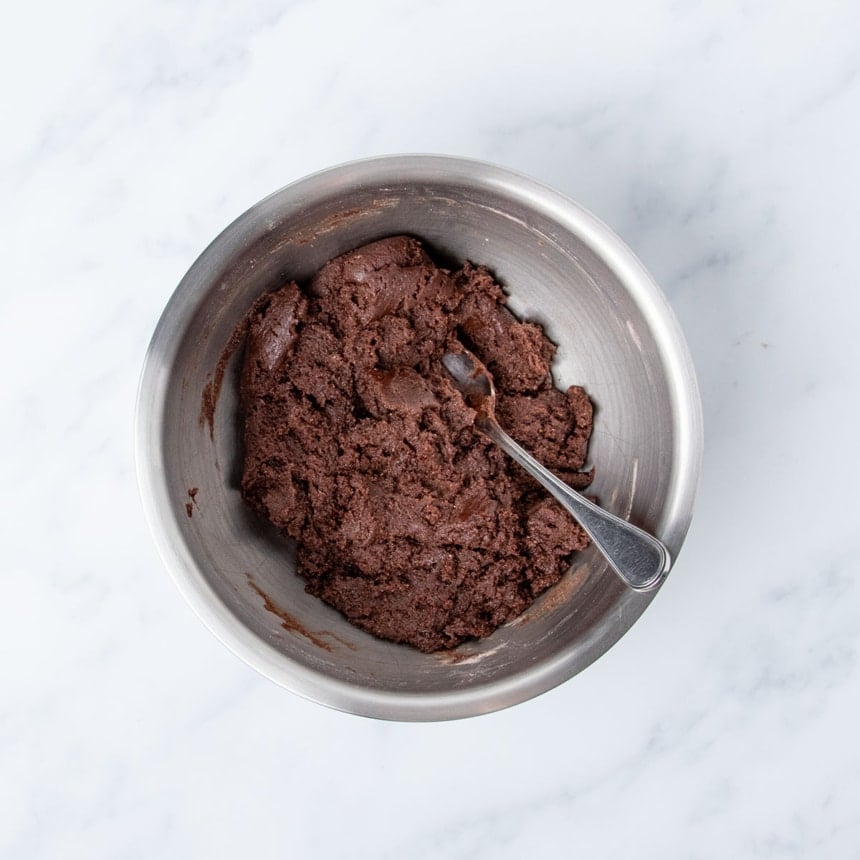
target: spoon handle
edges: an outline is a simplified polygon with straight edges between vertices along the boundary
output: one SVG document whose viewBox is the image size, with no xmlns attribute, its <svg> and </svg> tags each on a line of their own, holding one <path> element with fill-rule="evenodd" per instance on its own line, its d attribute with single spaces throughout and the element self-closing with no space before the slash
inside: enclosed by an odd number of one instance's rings
<svg viewBox="0 0 860 860">
<path fill-rule="evenodd" d="M 517 443 L 492 419 L 482 417 L 476 420 L 476 427 L 489 437 L 548 490 L 553 496 L 582 526 L 616 572 L 629 587 L 638 591 L 649 591 L 658 585 L 671 568 L 671 557 L 666 547 L 657 539 L 643 530 L 602 509 L 568 486 L 536 460 Z"/>
</svg>

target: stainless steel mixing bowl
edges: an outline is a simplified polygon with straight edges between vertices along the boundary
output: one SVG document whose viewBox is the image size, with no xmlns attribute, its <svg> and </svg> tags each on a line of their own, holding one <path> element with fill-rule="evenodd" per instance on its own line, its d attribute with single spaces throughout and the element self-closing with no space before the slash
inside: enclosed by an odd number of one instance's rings
<svg viewBox="0 0 860 860">
<path fill-rule="evenodd" d="M 593 548 L 576 556 L 567 575 L 522 616 L 482 641 L 468 643 L 451 652 L 428 655 L 374 638 L 349 624 L 339 613 L 305 593 L 290 544 L 247 510 L 239 495 L 240 443 L 236 385 L 237 355 L 228 366 L 211 430 L 201 419 L 201 400 L 234 328 L 257 296 L 288 279 L 304 280 L 333 256 L 375 239 L 402 232 L 421 237 L 442 260 L 469 260 L 489 266 L 510 292 L 510 305 L 518 314 L 541 322 L 559 347 L 554 370 L 560 385 L 584 384 L 597 406 L 589 459 L 597 466 L 593 490 L 605 507 L 659 535 L 676 558 L 689 525 L 702 452 L 701 410 L 692 364 L 680 330 L 664 296 L 628 248 L 608 228 L 577 204 L 531 179 L 485 163 L 435 156 L 383 157 L 344 165 L 301 180 L 267 197 L 235 221 L 203 252 L 179 285 L 160 319 L 147 355 L 139 392 L 136 431 L 138 475 L 146 514 L 160 550 L 182 593 L 212 631 L 251 666 L 290 690 L 326 705 L 363 715 L 402 720 L 449 719 L 493 711 L 528 699 L 570 678 L 597 659 L 629 629 L 655 595 L 628 591 Z"/>
</svg>

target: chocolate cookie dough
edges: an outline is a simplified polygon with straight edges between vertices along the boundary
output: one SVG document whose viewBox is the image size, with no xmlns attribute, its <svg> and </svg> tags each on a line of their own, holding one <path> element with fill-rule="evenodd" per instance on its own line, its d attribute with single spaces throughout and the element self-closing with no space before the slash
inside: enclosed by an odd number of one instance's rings
<svg viewBox="0 0 860 860">
<path fill-rule="evenodd" d="M 332 259 L 304 288 L 292 282 L 258 300 L 250 312 L 241 386 L 245 450 L 242 490 L 246 502 L 297 542 L 298 569 L 310 591 L 338 609 L 352 622 L 378 636 L 430 652 L 486 635 L 521 612 L 564 573 L 571 552 L 587 546 L 586 533 L 526 473 L 473 427 L 474 415 L 441 366 L 441 356 L 461 343 L 476 354 L 493 374 L 497 391 L 497 418 L 513 437 L 572 486 L 582 489 L 591 482 L 591 473 L 581 473 L 592 425 L 592 406 L 584 390 L 576 385 L 563 392 L 554 387 L 549 369 L 555 349 L 539 325 L 518 321 L 505 307 L 505 295 L 486 269 L 467 263 L 454 272 L 437 267 L 416 239 L 397 235 Z"/>
</svg>

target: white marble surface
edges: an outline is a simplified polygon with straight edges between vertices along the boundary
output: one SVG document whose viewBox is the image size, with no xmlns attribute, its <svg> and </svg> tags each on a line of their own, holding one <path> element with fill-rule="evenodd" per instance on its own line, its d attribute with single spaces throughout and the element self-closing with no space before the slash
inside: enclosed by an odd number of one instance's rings
<svg viewBox="0 0 860 860">
<path fill-rule="evenodd" d="M 12 858 L 271 856 L 387 858 L 654 857 L 850 857 L 860 851 L 860 662 L 860 550 L 856 512 L 860 279 L 860 10 L 856 3 L 669 0 L 654 3 L 372 2 L 55 2 L 8 7 L 0 34 L 2 279 L 0 290 L 3 596 L 0 602 L 0 856 Z M 301 700 L 258 676 L 220 645 L 184 604 L 155 553 L 137 501 L 131 441 L 135 389 L 145 348 L 162 307 L 193 258 L 228 221 L 273 189 L 316 169 L 363 155 L 432 150 L 482 158 L 531 173 L 582 202 L 624 235 L 665 289 L 691 342 L 703 396 L 708 447 L 696 518 L 676 570 L 653 606 L 622 641 L 586 673 L 534 701 L 495 715 L 447 724 L 393 725 L 344 715 Z"/>
</svg>

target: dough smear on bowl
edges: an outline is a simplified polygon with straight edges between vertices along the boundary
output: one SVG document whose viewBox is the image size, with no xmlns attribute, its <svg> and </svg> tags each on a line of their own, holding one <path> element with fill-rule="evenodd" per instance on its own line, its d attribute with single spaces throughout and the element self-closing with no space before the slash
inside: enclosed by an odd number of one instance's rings
<svg viewBox="0 0 860 860">
<path fill-rule="evenodd" d="M 353 623 L 378 636 L 430 652 L 489 634 L 524 610 L 565 572 L 572 552 L 588 545 L 586 533 L 520 467 L 472 427 L 475 415 L 452 384 L 440 361 L 444 353 L 465 344 L 491 371 L 497 391 L 497 418 L 509 433 L 544 464 L 577 490 L 588 486 L 593 474 L 582 471 L 592 426 L 592 404 L 581 386 L 562 391 L 553 386 L 550 367 L 555 348 L 538 324 L 518 321 L 505 306 L 505 294 L 486 269 L 467 262 L 453 272 L 436 266 L 417 239 L 395 235 L 332 259 L 305 286 L 289 283 L 259 299 L 249 313 L 241 389 L 245 445 L 242 491 L 247 504 L 297 542 L 298 570 L 310 591 L 338 609 Z"/>
</svg>

